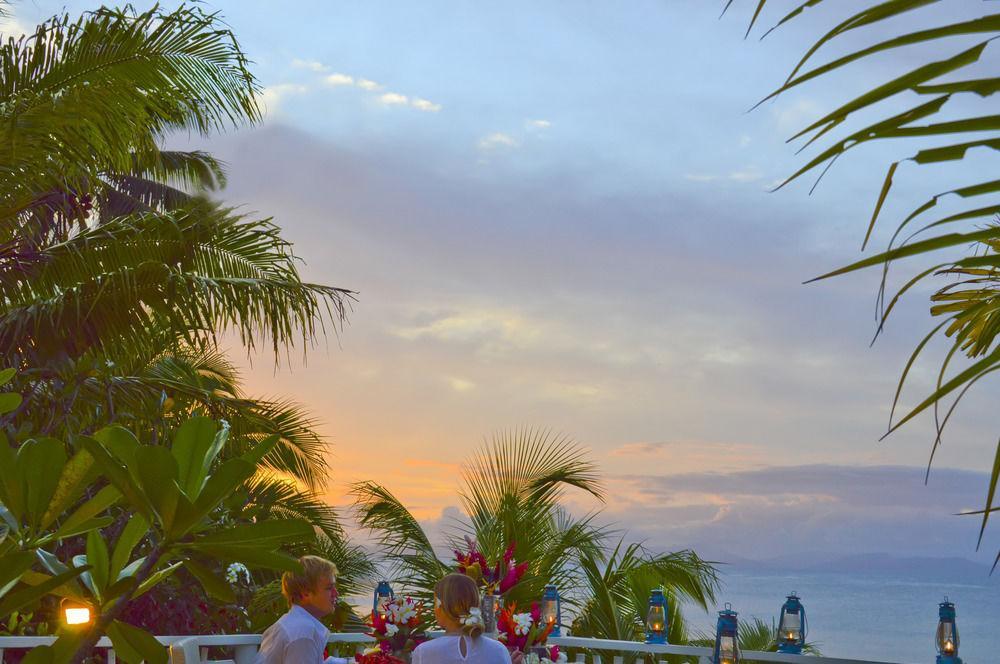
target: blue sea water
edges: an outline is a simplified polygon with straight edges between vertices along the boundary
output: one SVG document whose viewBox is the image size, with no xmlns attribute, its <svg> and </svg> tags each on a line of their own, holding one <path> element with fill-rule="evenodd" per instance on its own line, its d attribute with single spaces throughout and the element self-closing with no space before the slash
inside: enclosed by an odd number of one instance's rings
<svg viewBox="0 0 1000 664">
<path fill-rule="evenodd" d="M 776 617 L 786 594 L 796 590 L 806 608 L 809 625 L 809 640 L 819 643 L 822 654 L 831 657 L 860 658 L 914 664 L 934 662 L 936 653 L 933 642 L 939 603 L 946 594 L 956 605 L 957 620 L 961 642 L 960 654 L 965 664 L 1000 664 L 1000 585 L 997 578 L 940 583 L 904 578 L 887 578 L 881 575 L 795 573 L 785 574 L 766 572 L 754 573 L 728 570 L 723 573 L 719 602 L 730 602 L 742 617 L 758 616 L 769 623 Z M 713 632 L 715 617 L 689 608 L 684 616 L 693 628 Z"/>
</svg>

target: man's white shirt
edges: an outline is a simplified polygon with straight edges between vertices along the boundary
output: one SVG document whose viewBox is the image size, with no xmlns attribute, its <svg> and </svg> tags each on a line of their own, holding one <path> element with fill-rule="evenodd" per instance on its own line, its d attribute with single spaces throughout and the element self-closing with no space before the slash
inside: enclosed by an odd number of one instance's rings
<svg viewBox="0 0 1000 664">
<path fill-rule="evenodd" d="M 300 606 L 293 604 L 289 611 L 263 633 L 261 645 L 255 664 L 341 664 L 349 661 L 345 659 L 330 657 L 324 660 L 323 656 L 330 632 L 318 619 Z"/>
</svg>

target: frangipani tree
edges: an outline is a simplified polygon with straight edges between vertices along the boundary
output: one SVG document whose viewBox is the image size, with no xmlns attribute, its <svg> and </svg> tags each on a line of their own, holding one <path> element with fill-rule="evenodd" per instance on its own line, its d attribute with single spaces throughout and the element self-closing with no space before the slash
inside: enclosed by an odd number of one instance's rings
<svg viewBox="0 0 1000 664">
<path fill-rule="evenodd" d="M 127 662 L 166 662 L 166 651 L 150 634 L 118 620 L 126 605 L 183 566 L 214 596 L 233 594 L 223 581 L 205 567 L 206 560 L 237 561 L 260 567 L 296 569 L 297 561 L 280 547 L 315 539 L 314 526 L 302 520 L 275 517 L 255 522 L 217 519 L 215 514 L 224 502 L 256 473 L 262 458 L 277 441 L 268 439 L 240 457 L 218 461 L 229 435 L 228 427 L 206 418 L 191 418 L 169 435 L 169 445 L 145 445 L 124 428 L 108 427 L 80 440 L 80 450 L 67 459 L 64 442 L 50 438 L 25 441 L 15 452 L 7 445 L 0 446 L 0 512 L 9 529 L 2 543 L 2 566 L 12 591 L 3 598 L 2 609 L 13 610 L 47 592 L 88 602 L 97 614 L 92 624 L 80 632 L 64 633 L 54 646 L 32 650 L 31 662 L 82 662 L 102 635 L 109 635 L 120 657 Z M 65 562 L 45 549 L 58 539 L 86 531 L 86 552 Z M 117 519 L 126 524 L 111 546 L 101 531 Z"/>
</svg>

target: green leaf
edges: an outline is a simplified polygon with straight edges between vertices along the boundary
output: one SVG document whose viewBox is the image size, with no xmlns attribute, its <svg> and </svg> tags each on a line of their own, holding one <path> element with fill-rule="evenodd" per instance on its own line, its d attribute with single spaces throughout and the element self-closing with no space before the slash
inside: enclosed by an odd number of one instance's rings
<svg viewBox="0 0 1000 664">
<path fill-rule="evenodd" d="M 117 655 L 128 664 L 141 664 L 145 662 L 149 664 L 167 664 L 168 660 L 167 649 L 155 637 L 144 630 L 114 619 L 107 631 Z"/>
<path fill-rule="evenodd" d="M 0 437 L 0 507 L 4 507 L 3 512 L 6 522 L 12 530 L 17 530 L 24 514 L 24 487 L 20 476 L 17 471 L 15 450 L 5 441 Z"/>
<path fill-rule="evenodd" d="M 182 490 L 191 500 L 195 500 L 201 491 L 212 463 L 218 451 L 214 446 L 218 424 L 208 417 L 194 417 L 185 421 L 179 428 L 174 437 L 171 451 L 177 463 L 179 483 Z"/>
<path fill-rule="evenodd" d="M 21 394 L 17 393 L 0 393 L 0 415 L 2 415 L 13 411 L 21 405 L 23 398 Z"/>
<path fill-rule="evenodd" d="M 285 553 L 247 546 L 232 546 L 222 545 L 200 546 L 189 543 L 186 547 L 200 554 L 208 555 L 223 563 L 236 562 L 241 562 L 250 567 L 259 567 L 284 571 L 301 572 L 302 567 L 297 558 Z"/>
<path fill-rule="evenodd" d="M 183 563 L 186 568 L 199 582 L 210 597 L 225 603 L 232 603 L 236 602 L 236 596 L 231 586 L 226 582 L 222 576 L 217 574 L 203 565 L 193 560 L 188 560 Z"/>
<path fill-rule="evenodd" d="M 140 482 L 140 488 L 149 499 L 155 510 L 165 531 L 169 531 L 175 518 L 180 490 L 177 484 L 178 468 L 174 456 L 166 448 L 155 446 L 140 446 L 135 453 L 135 470 Z"/>
<path fill-rule="evenodd" d="M 80 529 L 86 524 L 92 523 L 94 518 L 104 512 L 121 499 L 122 494 L 115 486 L 109 485 L 99 490 L 96 495 L 79 507 L 60 525 L 55 534 L 61 539 L 85 531 Z"/>
<path fill-rule="evenodd" d="M 180 509 L 171 533 L 172 537 L 177 538 L 181 537 L 208 515 L 228 496 L 232 493 L 254 474 L 256 467 L 252 464 L 242 459 L 232 459 L 221 464 L 213 475 L 208 479 L 194 504 L 189 508 Z"/>
<path fill-rule="evenodd" d="M 814 278 L 805 283 L 809 283 L 906 257 L 917 255 L 948 247 L 976 242 L 997 236 L 1000 232 L 995 228 L 988 228 L 983 230 L 967 233 L 952 233 L 939 236 L 893 249 L 870 257 Z"/>
<path fill-rule="evenodd" d="M 30 569 L 35 560 L 35 555 L 29 551 L 19 551 L 4 555 L 2 559 L 3 564 L 0 568 L 0 598 L 2 598 L 20 579 L 24 572 Z"/>
<path fill-rule="evenodd" d="M 25 519 L 29 524 L 38 525 L 50 502 L 57 486 L 62 470 L 66 463 L 66 454 L 64 445 L 61 441 L 51 438 L 43 438 L 27 441 L 17 450 L 16 471 L 21 481 L 25 498 Z"/>
<path fill-rule="evenodd" d="M 241 458 L 255 465 L 259 465 L 263 460 L 277 445 L 280 439 L 279 434 L 271 434 L 246 453 L 241 456 Z"/>
<path fill-rule="evenodd" d="M 113 455 L 127 465 L 132 461 L 135 451 L 142 445 L 132 432 L 118 425 L 103 428 L 94 433 L 93 438 L 100 442 Z"/>
<path fill-rule="evenodd" d="M 315 532 L 312 525 L 302 520 L 296 519 L 281 519 L 242 525 L 200 536 L 195 542 L 195 546 L 211 545 L 242 546 L 257 546 L 263 548 L 274 548 L 283 544 L 294 543 L 309 541 L 315 538 Z"/>
<path fill-rule="evenodd" d="M 0 386 L 2 386 L 9 382 L 14 376 L 16 374 L 16 370 L 13 368 L 7 368 L 0 371 Z"/>
<path fill-rule="evenodd" d="M 39 546 L 44 546 L 62 539 L 89 532 L 89 531 L 103 528 L 113 523 L 114 519 L 109 516 L 104 517 L 98 517 L 77 523 L 73 528 L 61 528 L 57 531 L 36 541 Z"/>
<path fill-rule="evenodd" d="M 39 525 L 40 528 L 46 528 L 62 515 L 82 494 L 86 487 L 92 483 L 96 476 L 96 468 L 92 456 L 85 450 L 80 450 L 65 465 L 51 500 Z"/>
<path fill-rule="evenodd" d="M 139 597 L 150 590 L 172 574 L 183 565 L 183 561 L 178 561 L 152 574 L 144 581 L 139 585 L 133 597 Z"/>
<path fill-rule="evenodd" d="M 86 547 L 87 562 L 91 567 L 90 574 L 99 597 L 109 583 L 109 553 L 107 545 L 100 531 L 92 530 L 87 534 Z"/>
<path fill-rule="evenodd" d="M 977 542 L 977 549 L 981 545 L 985 530 L 992 508 L 994 498 L 1000 476 L 1000 441 L 998 441 L 991 477 L 990 477 L 985 505 L 983 512 L 983 516 L 980 533 Z"/>
<path fill-rule="evenodd" d="M 5 616 L 34 604 L 52 591 L 84 573 L 88 569 L 84 567 L 78 567 L 54 576 L 45 582 L 35 586 L 27 586 L 7 594 L 0 601 L 0 616 Z"/>
<path fill-rule="evenodd" d="M 82 435 L 79 439 L 81 445 L 90 452 L 101 471 L 118 490 L 130 505 L 149 521 L 153 521 L 154 510 L 148 498 L 136 485 L 130 473 L 117 459 L 113 458 L 105 447 L 97 440 Z"/>
<path fill-rule="evenodd" d="M 149 532 L 149 524 L 140 516 L 134 515 L 128 522 L 119 537 L 110 560 L 110 571 L 109 578 L 117 580 L 119 575 L 128 563 L 135 548 Z"/>
</svg>

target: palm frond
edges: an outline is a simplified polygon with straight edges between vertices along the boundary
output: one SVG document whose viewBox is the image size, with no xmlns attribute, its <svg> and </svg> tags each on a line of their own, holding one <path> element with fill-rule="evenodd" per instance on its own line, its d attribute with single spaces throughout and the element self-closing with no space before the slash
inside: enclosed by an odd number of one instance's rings
<svg viewBox="0 0 1000 664">
<path fill-rule="evenodd" d="M 259 88 L 233 35 L 215 14 L 206 13 L 196 6 L 182 6 L 169 13 L 156 8 L 143 12 L 102 8 L 75 19 L 63 14 L 39 25 L 34 33 L 0 43 L 0 149 L 4 187 L 0 187 L 0 218 L 7 224 L 45 192 L 73 190 L 107 172 L 129 172 L 135 154 L 155 154 L 157 140 L 173 129 L 192 129 L 203 133 L 258 120 L 261 115 L 254 96 Z"/>
<path fill-rule="evenodd" d="M 46 248 L 25 279 L 24 271 L 0 267 L 0 298 L 6 305 L 0 316 L 0 348 L 9 353 L 31 349 L 40 354 L 80 353 L 90 348 L 115 348 L 128 355 L 133 346 L 140 348 L 149 329 L 167 329 L 195 348 L 216 340 L 218 333 L 235 329 L 244 345 L 251 349 L 259 338 L 270 338 L 275 354 L 299 341 L 306 345 L 330 323 L 335 329 L 344 319 L 353 293 L 342 289 L 303 282 L 298 275 L 295 257 L 271 221 L 249 221 L 206 203 L 171 213 L 149 213 L 121 218 L 85 231 L 68 241 Z"/>
<path fill-rule="evenodd" d="M 903 165 L 960 164 L 973 150 L 1000 151 L 1000 115 L 967 110 L 976 106 L 959 102 L 990 98 L 1000 93 L 1000 75 L 981 77 L 979 67 L 1000 36 L 1000 13 L 990 11 L 981 16 L 953 19 L 901 34 L 892 34 L 817 65 L 819 51 L 861 27 L 873 34 L 904 13 L 937 4 L 942 0 L 874 0 L 824 33 L 792 67 L 785 82 L 764 99 L 768 100 L 806 84 L 820 82 L 829 74 L 867 63 L 873 56 L 916 45 L 928 46 L 923 62 L 894 73 L 884 83 L 843 100 L 835 109 L 796 133 L 790 140 L 805 139 L 805 148 L 863 116 L 877 119 L 830 142 L 779 186 L 821 169 L 820 178 L 837 159 L 872 142 L 903 139 L 923 139 L 922 148 L 889 163 L 870 218 L 866 220 L 862 250 L 868 244 Z M 944 419 L 936 418 L 936 430 L 928 467 L 941 441 L 943 429 L 960 400 L 973 385 L 1000 368 L 1000 349 L 996 343 L 1000 332 L 1000 287 L 998 283 L 1000 223 L 962 233 L 960 227 L 1000 214 L 1000 180 L 970 174 L 962 185 L 931 196 L 900 221 L 883 252 L 821 275 L 818 280 L 870 267 L 880 267 L 882 274 L 876 304 L 879 335 L 903 294 L 935 277 L 952 276 L 956 281 L 932 292 L 931 314 L 945 319 L 916 348 L 903 371 L 890 418 L 888 434 L 927 409 L 946 410 Z M 891 419 L 914 361 L 932 336 L 943 333 L 954 340 L 941 365 L 936 388 L 898 420 Z M 885 306 L 890 265 L 906 258 L 923 256 L 962 245 L 973 245 L 972 254 L 917 271 Z M 927 223 L 926 219 L 946 196 L 962 199 L 958 211 Z M 785 25 L 823 0 L 806 0 L 784 15 L 772 29 Z M 961 353 L 972 362 L 948 373 L 952 358 Z M 753 27 L 767 0 L 758 0 L 749 26 Z M 986 495 L 994 495 L 998 479 L 994 473 Z M 914 98 L 917 104 L 900 107 L 901 98 Z M 924 225 L 911 233 L 908 229 L 920 222 Z"/>
</svg>

